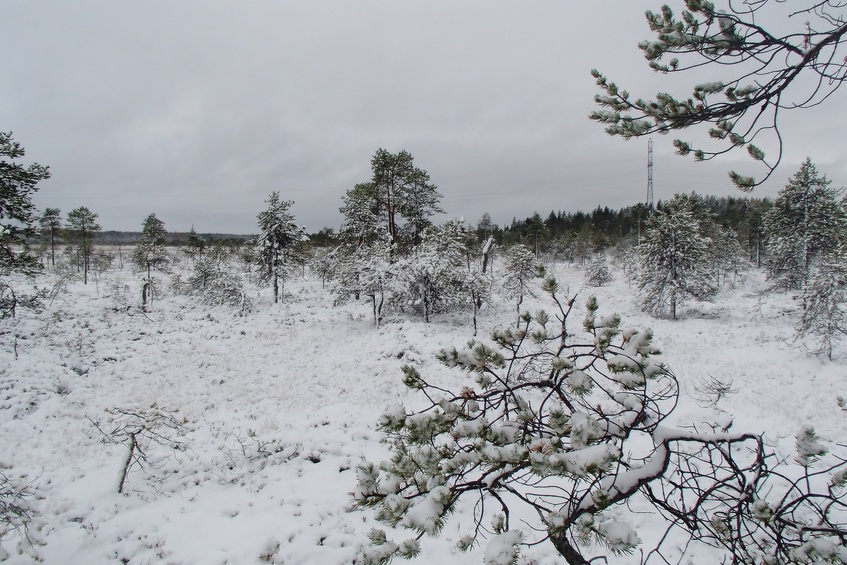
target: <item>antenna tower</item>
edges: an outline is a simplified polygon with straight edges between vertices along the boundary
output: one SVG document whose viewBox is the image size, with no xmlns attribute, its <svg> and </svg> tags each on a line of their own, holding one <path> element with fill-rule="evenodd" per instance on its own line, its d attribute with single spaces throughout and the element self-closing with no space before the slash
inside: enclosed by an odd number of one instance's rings
<svg viewBox="0 0 847 565">
<path fill-rule="evenodd" d="M 652 211 L 654 206 L 653 177 L 653 143 L 651 138 L 648 138 L 648 149 L 647 172 L 647 195 L 646 206 L 648 211 Z"/>
</svg>

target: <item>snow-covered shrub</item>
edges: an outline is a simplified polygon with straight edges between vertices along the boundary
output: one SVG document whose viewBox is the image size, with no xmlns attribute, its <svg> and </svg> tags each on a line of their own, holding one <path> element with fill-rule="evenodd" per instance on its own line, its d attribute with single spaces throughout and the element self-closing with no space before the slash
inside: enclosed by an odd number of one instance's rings
<svg viewBox="0 0 847 565">
<path fill-rule="evenodd" d="M 466 266 L 466 254 L 463 221 L 450 220 L 437 228 L 430 227 L 423 231 L 421 243 L 413 249 L 409 254 L 392 265 L 396 280 L 394 300 L 398 303 L 409 307 L 422 315 L 428 323 L 433 313 L 446 311 L 464 302 L 462 283 L 468 270 Z"/>
<path fill-rule="evenodd" d="M 206 257 L 195 261 L 191 275 L 184 280 L 176 274 L 172 279 L 171 287 L 176 293 L 200 296 L 203 302 L 207 304 L 237 306 L 241 315 L 252 310 L 252 301 L 247 292 L 244 277 L 227 269 L 225 264 L 219 263 L 212 258 Z"/>
<path fill-rule="evenodd" d="M 46 294 L 44 290 L 36 288 L 33 280 L 33 288 L 29 293 L 22 290 L 23 285 L 14 285 L 9 283 L 7 278 L 0 277 L 0 319 L 16 317 L 17 309 L 21 308 L 34 311 L 39 311 L 42 306 L 42 301 Z"/>
<path fill-rule="evenodd" d="M 612 276 L 604 254 L 599 254 L 590 262 L 586 269 L 585 276 L 586 281 L 589 285 L 599 287 L 611 282 Z"/>
<path fill-rule="evenodd" d="M 538 276 L 540 270 L 533 254 L 523 244 L 518 244 L 506 249 L 504 263 L 505 275 L 502 281 L 502 290 L 508 299 L 515 300 L 518 323 L 520 325 L 521 307 L 525 296 L 533 296 L 531 281 Z"/>
<path fill-rule="evenodd" d="M 378 426 L 394 442 L 392 458 L 378 465 L 367 461 L 357 468 L 358 484 L 353 496 L 360 506 L 376 508 L 376 518 L 390 526 L 414 530 L 417 538 L 438 534 L 463 500 L 474 505 L 474 521 L 450 530 L 461 537 L 457 548 L 469 551 L 487 531 L 494 535 L 483 550 L 486 563 L 513 563 L 521 546 L 548 539 L 569 564 L 584 565 L 590 561 L 584 554 L 603 550 L 615 555 L 630 553 L 642 543 L 634 527 L 620 519 L 622 507 L 636 499 L 642 507 L 654 509 L 656 523 L 723 550 L 730 562 L 791 562 L 793 553 L 817 539 L 823 547 L 847 536 L 846 461 L 840 458 L 819 471 L 810 464 L 827 452 L 811 431 L 805 430 L 796 444 L 804 465 L 787 472 L 770 469 L 776 457 L 766 452 L 761 435 L 722 431 L 717 424 L 703 430 L 666 428 L 664 422 L 678 402 L 678 381 L 658 358 L 650 330 L 622 329 L 618 315 L 599 316 L 597 301 L 589 299 L 581 340 L 567 324 L 575 300 L 559 298 L 554 278 L 543 283 L 555 306 L 555 315 L 523 313 L 521 327 L 494 332 L 489 343 L 471 341 L 466 348 L 443 350 L 437 356 L 443 364 L 466 373 L 452 391 L 432 384 L 412 365 L 403 366 L 403 383 L 426 399 L 421 410 L 409 411 L 402 405 L 382 415 Z M 371 543 L 360 550 L 362 563 L 384 563 L 400 551 L 401 545 L 389 540 L 385 531 L 371 532 Z M 650 553 L 662 560 L 681 547 L 665 534 Z"/>
<path fill-rule="evenodd" d="M 396 272 L 390 258 L 392 247 L 386 232 L 383 237 L 376 239 L 369 245 L 356 246 L 345 244 L 334 250 L 330 257 L 337 259 L 337 263 L 334 268 L 326 271 L 327 275 L 333 278 L 333 290 L 337 305 L 353 298 L 357 300 L 364 296 L 368 297 L 372 306 L 374 325 L 379 328 L 386 299 L 392 296 L 392 286 L 396 279 Z"/>
<path fill-rule="evenodd" d="M 226 305 L 238 307 L 240 314 L 245 314 L 251 311 L 252 307 L 252 301 L 247 292 L 243 276 L 228 271 L 224 271 L 210 281 L 203 296 L 203 301 L 208 304 L 219 305 Z"/>
</svg>

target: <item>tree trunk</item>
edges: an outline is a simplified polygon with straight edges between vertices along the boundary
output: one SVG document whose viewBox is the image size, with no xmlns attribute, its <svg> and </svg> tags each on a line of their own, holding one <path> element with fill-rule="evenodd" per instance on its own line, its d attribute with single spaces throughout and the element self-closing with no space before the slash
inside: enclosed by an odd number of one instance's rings
<svg viewBox="0 0 847 565">
<path fill-rule="evenodd" d="M 121 475 L 118 487 L 118 494 L 123 493 L 124 487 L 132 461 L 137 444 L 136 437 L 134 433 L 130 435 L 130 441 L 128 453 L 121 472 Z"/>
</svg>

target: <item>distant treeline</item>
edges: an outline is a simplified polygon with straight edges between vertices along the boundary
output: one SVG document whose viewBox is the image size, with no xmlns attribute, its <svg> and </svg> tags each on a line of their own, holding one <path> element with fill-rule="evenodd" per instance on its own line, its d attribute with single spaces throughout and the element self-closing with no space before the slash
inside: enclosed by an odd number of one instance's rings
<svg viewBox="0 0 847 565">
<path fill-rule="evenodd" d="M 513 218 L 511 224 L 502 226 L 491 222 L 489 214 L 485 213 L 475 226 L 471 223 L 467 227 L 481 245 L 491 236 L 497 244 L 506 246 L 521 243 L 530 248 L 558 255 L 562 249 L 569 248 L 579 256 L 602 251 L 620 245 L 635 245 L 638 241 L 640 232 L 650 211 L 644 203 L 619 208 L 599 207 L 590 212 L 574 212 L 552 211 L 544 218 L 537 212 L 523 219 Z M 709 215 L 716 224 L 733 229 L 742 244 L 753 258 L 763 245 L 762 222 L 763 215 L 773 204 L 768 198 L 699 196 L 698 200 L 703 206 L 696 212 Z M 113 231 L 97 233 L 97 242 L 106 245 L 136 245 L 141 232 Z M 238 247 L 256 236 L 250 234 L 200 233 L 206 243 L 216 243 Z M 336 244 L 335 229 L 324 228 L 309 236 L 310 244 L 316 247 L 329 247 Z M 185 245 L 189 232 L 168 232 L 165 237 L 167 245 Z M 655 206 L 660 210 L 663 205 L 661 199 Z"/>
<path fill-rule="evenodd" d="M 510 225 L 502 227 L 489 223 L 487 213 L 478 224 L 476 230 L 479 242 L 493 236 L 496 243 L 506 245 L 521 243 L 529 247 L 551 251 L 550 247 L 575 246 L 589 253 L 595 253 L 615 246 L 636 244 L 645 221 L 651 212 L 645 204 L 641 203 L 616 210 L 599 206 L 591 212 L 550 212 L 546 218 L 537 213 L 522 220 L 515 218 Z M 698 196 L 696 200 L 699 204 L 695 212 L 699 216 L 709 216 L 714 223 L 734 230 L 740 243 L 747 248 L 751 257 L 755 257 L 763 242 L 763 215 L 773 205 L 769 199 L 738 197 Z M 663 205 L 661 199 L 655 206 L 660 210 Z"/>
<path fill-rule="evenodd" d="M 481 245 L 491 236 L 500 247 L 521 243 L 528 247 L 555 257 L 566 255 L 570 259 L 581 259 L 620 245 L 630 246 L 638 243 L 640 231 L 651 212 L 645 204 L 640 203 L 615 210 L 608 207 L 598 207 L 591 212 L 574 212 L 552 211 L 544 218 L 538 213 L 523 219 L 514 218 L 510 225 L 500 226 L 491 222 L 490 215 L 485 213 L 475 226 L 471 223 L 467 227 Z M 701 204 L 695 212 L 699 215 L 708 215 L 714 223 L 734 230 L 740 243 L 753 259 L 761 253 L 763 244 L 762 221 L 764 214 L 773 204 L 768 198 L 698 196 L 697 201 Z M 309 236 L 312 245 L 319 247 L 330 247 L 336 244 L 334 229 L 325 228 Z M 655 206 L 660 210 L 663 205 L 661 199 Z"/>
<path fill-rule="evenodd" d="M 112 230 L 110 231 L 101 231 L 96 236 L 96 243 L 104 245 L 137 245 L 142 232 L 136 232 L 116 231 Z M 241 234 L 202 233 L 198 235 L 204 239 L 207 243 L 217 242 L 226 245 L 238 245 L 255 237 L 255 235 Z M 176 246 L 185 244 L 189 236 L 189 232 L 168 232 L 165 236 L 165 241 L 167 245 L 172 245 Z"/>
</svg>

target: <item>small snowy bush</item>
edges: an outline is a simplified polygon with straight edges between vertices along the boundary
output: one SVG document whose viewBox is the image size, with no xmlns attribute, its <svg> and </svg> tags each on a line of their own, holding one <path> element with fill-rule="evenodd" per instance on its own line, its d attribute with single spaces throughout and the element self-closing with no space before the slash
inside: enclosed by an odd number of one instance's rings
<svg viewBox="0 0 847 565">
<path fill-rule="evenodd" d="M 605 255 L 602 254 L 595 257 L 588 266 L 585 275 L 586 281 L 589 285 L 599 287 L 611 282 L 612 276 L 607 263 Z"/>
</svg>

